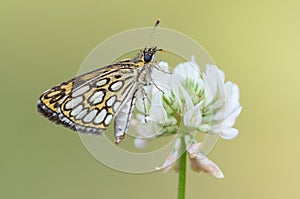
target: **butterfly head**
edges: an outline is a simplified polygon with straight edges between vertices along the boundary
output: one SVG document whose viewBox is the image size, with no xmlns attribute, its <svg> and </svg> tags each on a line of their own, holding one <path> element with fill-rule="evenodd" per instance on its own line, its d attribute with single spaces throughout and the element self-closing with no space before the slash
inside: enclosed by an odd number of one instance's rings
<svg viewBox="0 0 300 199">
<path fill-rule="evenodd" d="M 145 63 L 150 63 L 148 62 L 154 61 L 155 57 L 157 51 L 163 51 L 163 49 L 157 49 L 157 47 L 149 48 L 146 47 L 142 52 L 142 58 Z"/>
<path fill-rule="evenodd" d="M 154 61 L 155 59 L 155 55 L 157 51 L 163 51 L 163 49 L 157 49 L 157 47 L 156 46 L 152 48 L 146 47 L 148 46 L 146 45 L 145 49 L 141 52 L 141 57 L 144 63 L 148 63 Z M 158 20 L 156 21 L 153 29 L 148 40 L 147 44 L 150 42 L 155 31 L 160 22 L 160 19 L 156 19 Z"/>
</svg>

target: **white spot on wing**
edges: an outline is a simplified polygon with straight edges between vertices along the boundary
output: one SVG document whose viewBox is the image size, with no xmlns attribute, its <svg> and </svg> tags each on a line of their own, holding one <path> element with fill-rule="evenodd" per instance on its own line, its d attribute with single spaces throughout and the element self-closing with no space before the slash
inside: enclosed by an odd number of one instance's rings
<svg viewBox="0 0 300 199">
<path fill-rule="evenodd" d="M 113 83 L 112 83 L 110 87 L 112 91 L 117 91 L 123 86 L 123 82 L 121 81 L 117 81 Z"/>
<path fill-rule="evenodd" d="M 71 111 L 71 115 L 74 116 L 78 114 L 83 108 L 83 107 L 84 106 L 80 105 L 78 106 Z"/>
<path fill-rule="evenodd" d="M 70 109 L 74 107 L 75 107 L 82 102 L 83 98 L 82 96 L 79 96 L 75 98 L 66 103 L 65 107 L 66 109 Z"/>
<path fill-rule="evenodd" d="M 85 109 L 83 110 L 77 115 L 76 115 L 75 119 L 80 119 L 86 115 L 88 111 L 89 110 Z"/>
<path fill-rule="evenodd" d="M 116 104 L 113 105 L 113 111 L 116 112 L 119 107 L 121 103 L 121 102 L 118 101 L 114 103 Z"/>
<path fill-rule="evenodd" d="M 90 86 L 88 85 L 81 87 L 73 92 L 72 95 L 72 97 L 76 97 L 83 94 L 89 90 L 90 88 Z"/>
<path fill-rule="evenodd" d="M 95 104 L 101 103 L 102 102 L 105 95 L 103 91 L 101 90 L 96 92 L 91 96 L 92 97 L 88 100 L 92 103 Z"/>
<path fill-rule="evenodd" d="M 96 115 L 98 111 L 97 110 L 93 110 L 91 111 L 84 117 L 83 121 L 86 122 L 91 122 L 94 118 Z"/>
<path fill-rule="evenodd" d="M 105 125 L 108 125 L 110 122 L 112 118 L 112 115 L 110 114 L 109 113 L 106 117 L 105 122 L 104 120 Z"/>
<path fill-rule="evenodd" d="M 106 101 L 106 105 L 109 107 L 113 105 L 116 100 L 116 96 L 114 96 L 116 95 L 112 96 Z"/>
<path fill-rule="evenodd" d="M 100 87 L 106 84 L 107 84 L 108 80 L 107 82 L 107 79 L 103 79 L 99 81 L 95 84 L 99 87 Z"/>
<path fill-rule="evenodd" d="M 103 121 L 107 113 L 106 109 L 102 109 L 99 114 L 98 114 L 94 120 L 94 123 L 99 124 Z"/>
</svg>

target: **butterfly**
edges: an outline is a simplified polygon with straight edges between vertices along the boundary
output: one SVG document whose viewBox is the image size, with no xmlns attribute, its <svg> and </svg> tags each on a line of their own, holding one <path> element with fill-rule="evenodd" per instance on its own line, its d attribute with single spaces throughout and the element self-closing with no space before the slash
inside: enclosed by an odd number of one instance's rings
<svg viewBox="0 0 300 199">
<path fill-rule="evenodd" d="M 156 52 L 164 50 L 154 47 L 146 47 L 135 57 L 119 61 L 115 63 L 78 76 L 60 84 L 44 92 L 38 100 L 37 109 L 40 113 L 55 123 L 59 124 L 79 132 L 101 135 L 107 128 L 114 118 L 114 131 L 115 143 L 119 143 L 123 140 L 128 129 L 135 103 L 138 91 L 142 91 L 144 100 L 146 94 L 144 88 L 154 82 L 152 80 L 151 75 L 154 68 L 159 69 L 155 60 Z M 157 20 L 151 35 L 152 35 L 160 21 Z"/>
</svg>

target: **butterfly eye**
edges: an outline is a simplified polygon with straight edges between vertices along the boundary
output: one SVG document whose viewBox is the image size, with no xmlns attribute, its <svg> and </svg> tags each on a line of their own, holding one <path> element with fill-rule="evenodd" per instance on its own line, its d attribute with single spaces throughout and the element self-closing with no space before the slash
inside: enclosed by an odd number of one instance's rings
<svg viewBox="0 0 300 199">
<path fill-rule="evenodd" d="M 148 63 L 151 61 L 152 57 L 153 56 L 149 54 L 145 54 L 144 57 L 143 57 L 145 62 Z"/>
</svg>

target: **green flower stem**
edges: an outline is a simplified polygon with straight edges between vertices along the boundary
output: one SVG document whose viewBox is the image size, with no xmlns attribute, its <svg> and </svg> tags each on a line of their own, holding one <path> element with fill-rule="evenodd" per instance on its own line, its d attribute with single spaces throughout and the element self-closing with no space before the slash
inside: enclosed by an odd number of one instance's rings
<svg viewBox="0 0 300 199">
<path fill-rule="evenodd" d="M 182 148 L 184 152 L 183 153 L 180 158 L 179 178 L 178 187 L 178 199 L 184 199 L 185 197 L 185 186 L 186 170 L 186 156 L 185 143 L 183 138 L 182 141 Z"/>
</svg>

